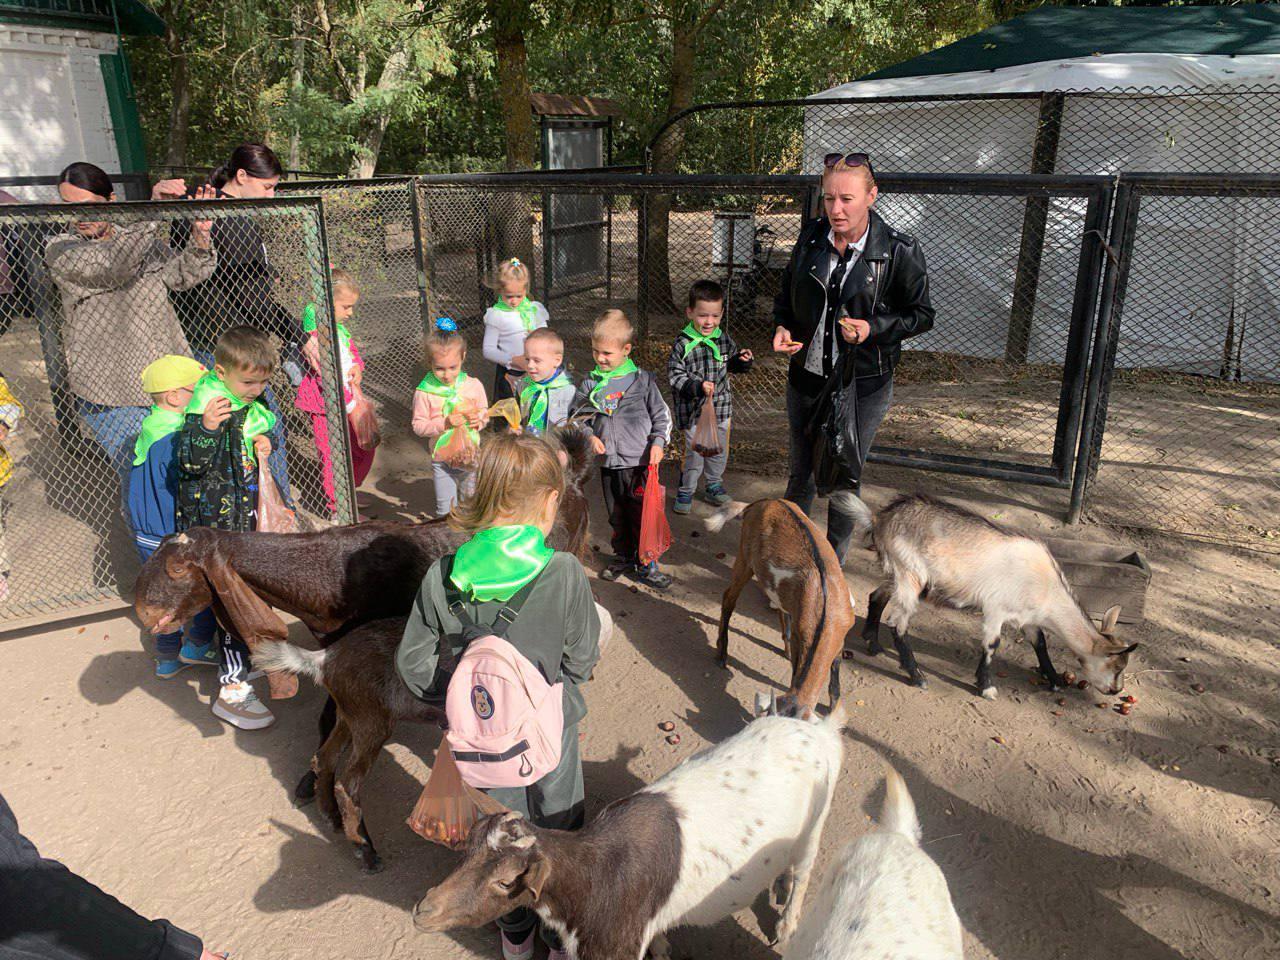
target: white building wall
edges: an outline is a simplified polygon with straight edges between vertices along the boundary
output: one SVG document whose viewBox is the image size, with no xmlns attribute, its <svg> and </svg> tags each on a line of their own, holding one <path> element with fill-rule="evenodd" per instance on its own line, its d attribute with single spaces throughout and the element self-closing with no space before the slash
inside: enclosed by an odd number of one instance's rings
<svg viewBox="0 0 1280 960">
<path fill-rule="evenodd" d="M 117 39 L 111 34 L 60 28 L 0 23 L 0 176 L 32 176 L 56 174 L 69 163 L 79 160 L 89 161 L 113 174 L 121 168 L 99 57 L 117 53 Z M 57 199 L 52 187 L 13 187 L 7 190 L 24 200 L 41 201 Z"/>
</svg>

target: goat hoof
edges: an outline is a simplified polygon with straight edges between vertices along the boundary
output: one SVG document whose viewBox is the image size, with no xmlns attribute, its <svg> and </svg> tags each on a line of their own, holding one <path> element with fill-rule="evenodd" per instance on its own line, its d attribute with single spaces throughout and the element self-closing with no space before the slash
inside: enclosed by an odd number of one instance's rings
<svg viewBox="0 0 1280 960">
<path fill-rule="evenodd" d="M 295 806 L 305 806 L 316 799 L 316 786 L 317 778 L 315 772 L 307 772 L 300 780 L 295 788 L 293 798 Z"/>
<path fill-rule="evenodd" d="M 989 686 L 981 689 L 980 693 L 983 698 L 990 701 L 996 700 L 997 696 L 997 689 L 993 686 Z"/>
<path fill-rule="evenodd" d="M 384 868 L 384 864 L 381 857 L 375 852 L 366 849 L 357 851 L 356 856 L 361 860 L 361 873 L 368 875 L 372 875 L 381 872 Z"/>
<path fill-rule="evenodd" d="M 884 652 L 884 649 L 878 641 L 869 641 L 867 645 L 866 651 L 869 656 L 874 657 L 878 656 Z"/>
<path fill-rule="evenodd" d="M 911 678 L 911 684 L 922 690 L 928 689 L 928 680 L 923 676 L 918 676 Z"/>
</svg>

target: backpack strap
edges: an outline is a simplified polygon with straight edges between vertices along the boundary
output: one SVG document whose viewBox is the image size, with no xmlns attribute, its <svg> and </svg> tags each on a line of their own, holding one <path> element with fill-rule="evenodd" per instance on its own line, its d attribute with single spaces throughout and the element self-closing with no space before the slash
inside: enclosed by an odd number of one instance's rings
<svg viewBox="0 0 1280 960">
<path fill-rule="evenodd" d="M 492 625 L 486 628 L 476 623 L 467 610 L 467 605 L 461 593 L 452 583 L 451 574 L 455 555 L 449 555 L 442 560 L 442 582 L 449 611 L 463 624 L 464 631 L 474 636 L 489 634 L 504 639 L 507 632 L 519 613 L 541 576 L 542 570 L 516 592 L 499 610 Z"/>
</svg>

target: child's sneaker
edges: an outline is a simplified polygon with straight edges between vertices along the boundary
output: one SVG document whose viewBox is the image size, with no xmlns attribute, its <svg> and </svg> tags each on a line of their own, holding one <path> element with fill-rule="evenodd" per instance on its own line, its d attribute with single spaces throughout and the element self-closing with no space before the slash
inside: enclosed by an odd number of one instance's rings
<svg viewBox="0 0 1280 960">
<path fill-rule="evenodd" d="M 703 495 L 704 500 L 716 506 L 724 506 L 732 502 L 732 498 L 725 490 L 722 484 L 709 484 L 705 489 Z"/>
<path fill-rule="evenodd" d="M 633 561 L 625 559 L 616 556 L 600 574 L 600 578 L 606 581 L 614 581 L 624 574 L 629 575 L 634 571 L 635 565 Z"/>
<path fill-rule="evenodd" d="M 691 512 L 692 500 L 692 493 L 688 494 L 678 491 L 672 508 L 674 513 L 681 515 L 687 515 Z"/>
<path fill-rule="evenodd" d="M 251 686 L 246 682 L 223 686 L 212 708 L 213 714 L 228 723 L 241 729 L 250 730 L 262 729 L 271 725 L 275 720 L 274 716 L 266 706 L 259 701 Z"/>
<path fill-rule="evenodd" d="M 504 930 L 501 934 L 501 944 L 503 960 L 529 960 L 533 957 L 535 945 L 537 939 L 532 928 L 521 942 L 513 942 Z"/>
<path fill-rule="evenodd" d="M 179 659 L 156 659 L 155 676 L 159 679 L 169 679 L 175 676 L 189 665 Z"/>
<path fill-rule="evenodd" d="M 218 666 L 219 658 L 215 645 L 212 641 L 202 645 L 196 644 L 185 640 L 179 652 L 178 660 L 185 665 Z"/>
<path fill-rule="evenodd" d="M 547 956 L 547 960 L 569 960 L 569 954 L 565 949 L 561 948 L 550 949 Z"/>
<path fill-rule="evenodd" d="M 631 577 L 641 583 L 658 590 L 665 590 L 672 584 L 673 580 L 671 576 L 660 571 L 655 560 L 646 565 L 637 565 L 628 573 Z"/>
</svg>

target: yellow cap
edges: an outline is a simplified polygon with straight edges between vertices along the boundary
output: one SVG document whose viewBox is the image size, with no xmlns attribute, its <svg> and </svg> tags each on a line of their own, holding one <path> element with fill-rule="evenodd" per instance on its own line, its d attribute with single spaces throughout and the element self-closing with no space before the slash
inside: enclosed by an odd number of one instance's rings
<svg viewBox="0 0 1280 960">
<path fill-rule="evenodd" d="M 200 363 L 188 357 L 175 355 L 166 355 L 152 362 L 141 372 L 142 390 L 149 394 L 161 393 L 170 390 L 194 385 L 207 371 Z"/>
</svg>

